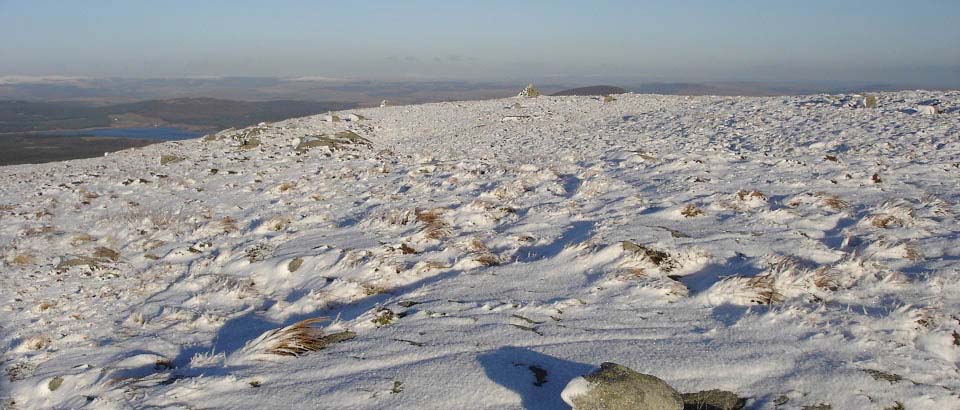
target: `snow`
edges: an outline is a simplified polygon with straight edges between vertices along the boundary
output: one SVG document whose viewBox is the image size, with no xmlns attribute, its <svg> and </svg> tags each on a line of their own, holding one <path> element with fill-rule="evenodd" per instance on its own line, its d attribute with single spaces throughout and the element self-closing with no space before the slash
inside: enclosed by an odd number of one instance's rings
<svg viewBox="0 0 960 410">
<path fill-rule="evenodd" d="M 568 405 L 572 407 L 573 405 L 573 401 L 576 397 L 588 394 L 592 388 L 591 384 L 587 380 L 582 377 L 576 377 L 568 383 L 561 393 L 562 400 Z"/>
<path fill-rule="evenodd" d="M 960 401 L 960 263 L 958 209 L 960 198 L 960 91 L 878 93 L 878 109 L 856 108 L 856 95 L 764 98 L 623 95 L 608 104 L 586 97 L 546 97 L 375 108 L 332 113 L 352 121 L 326 122 L 324 114 L 109 154 L 102 158 L 0 168 L 0 339 L 4 345 L 0 398 L 16 408 L 567 408 L 561 393 L 570 381 L 608 360 L 661 378 L 682 392 L 724 388 L 749 399 L 750 408 L 798 408 L 824 403 L 840 409 L 889 407 L 900 401 L 908 409 L 957 408 Z M 255 349 L 268 332 L 320 316 L 323 333 L 356 332 L 356 337 L 302 355 L 282 356 Z M 325 138 L 308 150 L 294 149 L 306 136 L 331 136 L 347 129 L 366 139 Z M 920 115 L 914 107 L 930 99 L 942 101 L 942 115 Z M 160 166 L 160 155 L 175 155 L 185 160 Z"/>
</svg>

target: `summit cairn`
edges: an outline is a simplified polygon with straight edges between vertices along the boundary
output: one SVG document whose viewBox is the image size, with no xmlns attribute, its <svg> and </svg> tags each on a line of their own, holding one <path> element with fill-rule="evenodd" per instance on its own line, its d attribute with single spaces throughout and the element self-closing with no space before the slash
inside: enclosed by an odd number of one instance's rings
<svg viewBox="0 0 960 410">
<path fill-rule="evenodd" d="M 517 97 L 528 98 L 533 98 L 537 97 L 541 95 L 540 91 L 531 83 L 518 94 Z"/>
</svg>

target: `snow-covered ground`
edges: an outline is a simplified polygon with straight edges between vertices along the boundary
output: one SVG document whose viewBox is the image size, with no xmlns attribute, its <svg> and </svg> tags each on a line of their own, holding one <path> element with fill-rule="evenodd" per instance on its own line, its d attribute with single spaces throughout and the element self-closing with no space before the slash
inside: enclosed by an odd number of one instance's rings
<svg viewBox="0 0 960 410">
<path fill-rule="evenodd" d="M 747 407 L 793 409 L 828 403 L 834 409 L 960 409 L 960 126 L 960 92 L 900 92 L 879 94 L 879 109 L 852 108 L 852 96 L 750 98 L 623 95 L 610 103 L 587 97 L 545 97 L 378 108 L 339 113 L 341 122 L 319 115 L 115 153 L 103 158 L 0 168 L 0 338 L 4 351 L 0 398 L 11 408 L 284 408 L 563 409 L 560 392 L 569 381 L 608 360 L 662 378 L 682 392 L 719 388 L 750 398 Z M 290 341 L 317 339 L 318 328 L 340 340 L 317 351 Z M 935 98 L 947 112 L 925 116 L 914 111 L 917 102 Z M 327 318 L 274 333 L 264 333 L 316 317 Z"/>
</svg>

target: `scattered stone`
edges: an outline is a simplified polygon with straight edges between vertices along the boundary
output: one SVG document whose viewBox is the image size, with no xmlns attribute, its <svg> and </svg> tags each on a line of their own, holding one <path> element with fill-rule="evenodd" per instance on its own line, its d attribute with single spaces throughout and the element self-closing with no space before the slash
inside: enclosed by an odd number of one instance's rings
<svg viewBox="0 0 960 410">
<path fill-rule="evenodd" d="M 874 380 L 881 381 L 886 381 L 891 383 L 895 383 L 903 380 L 902 376 L 894 374 L 872 369 L 863 369 L 864 372 L 871 376 Z"/>
<path fill-rule="evenodd" d="M 686 393 L 681 395 L 684 405 L 684 410 L 742 410 L 746 403 L 746 399 L 741 398 L 732 392 L 715 389 L 712 390 L 702 391 L 694 393 Z"/>
<path fill-rule="evenodd" d="M 370 147 L 372 145 L 371 141 L 351 131 L 341 131 L 332 136 L 323 135 L 315 136 L 307 136 L 302 138 L 299 144 L 295 147 L 295 151 L 303 153 L 313 148 L 321 147 L 325 147 L 332 151 L 336 151 L 343 150 L 349 147 L 360 146 Z"/>
<path fill-rule="evenodd" d="M 99 260 L 94 258 L 86 257 L 78 257 L 74 258 L 68 259 L 62 261 L 57 265 L 55 269 L 60 270 L 65 270 L 74 267 L 85 266 L 91 269 L 99 268 Z"/>
<path fill-rule="evenodd" d="M 616 100 L 617 99 L 612 96 L 608 95 L 604 95 L 601 97 L 601 101 L 605 103 L 608 103 L 616 101 Z"/>
<path fill-rule="evenodd" d="M 518 97 L 527 98 L 532 98 L 539 97 L 541 94 L 539 90 L 531 83 L 521 91 L 518 95 Z"/>
<path fill-rule="evenodd" d="M 387 100 L 382 100 L 382 101 L 379 106 L 382 108 L 390 106 L 392 106 L 392 104 Z"/>
<path fill-rule="evenodd" d="M 62 384 L 64 380 L 61 376 L 56 376 L 48 382 L 48 388 L 52 393 L 52 391 L 56 391 Z"/>
<path fill-rule="evenodd" d="M 939 106 L 931 104 L 932 105 L 917 105 L 917 112 L 924 115 L 936 115 L 942 112 Z"/>
<path fill-rule="evenodd" d="M 297 257 L 289 262 L 288 265 L 288 271 L 291 272 L 296 272 L 302 265 L 304 261 L 303 258 Z"/>
<path fill-rule="evenodd" d="M 111 261 L 118 261 L 120 258 L 120 253 L 112 249 L 105 247 L 97 247 L 92 256 L 98 259 L 103 259 Z"/>
<path fill-rule="evenodd" d="M 385 326 L 392 323 L 397 320 L 397 315 L 391 310 L 386 308 L 378 307 L 374 314 L 374 318 L 370 321 L 379 327 Z"/>
<path fill-rule="evenodd" d="M 621 365 L 607 362 L 602 364 L 599 369 L 585 376 L 573 379 L 566 387 L 561 394 L 562 399 L 576 410 L 680 410 L 684 407 L 681 395 L 664 381 L 654 376 L 639 373 Z"/>
<path fill-rule="evenodd" d="M 877 99 L 877 97 L 873 95 L 866 95 L 863 99 L 862 103 L 864 108 L 878 108 Z"/>
<path fill-rule="evenodd" d="M 408 344 L 414 346 L 419 347 L 423 347 L 424 343 L 411 340 L 397 338 L 392 340 Z"/>
<path fill-rule="evenodd" d="M 252 137 L 243 141 L 240 147 L 241 150 L 248 150 L 253 149 L 259 146 L 261 143 L 260 139 L 257 137 Z"/>
</svg>

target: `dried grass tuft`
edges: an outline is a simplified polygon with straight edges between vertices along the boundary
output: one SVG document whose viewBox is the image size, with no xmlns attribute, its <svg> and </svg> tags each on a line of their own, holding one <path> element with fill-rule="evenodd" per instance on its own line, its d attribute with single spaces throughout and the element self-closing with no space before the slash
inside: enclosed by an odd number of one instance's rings
<svg viewBox="0 0 960 410">
<path fill-rule="evenodd" d="M 236 224 L 237 221 L 233 218 L 229 216 L 224 216 L 219 222 L 224 233 L 230 233 L 235 232 L 239 230 Z"/>
<path fill-rule="evenodd" d="M 422 232 L 423 232 L 426 238 L 435 240 L 444 238 L 451 235 L 452 231 L 448 223 L 444 221 L 442 216 L 446 209 L 442 208 L 435 208 L 428 210 L 417 210 L 415 214 L 416 220 L 424 224 L 425 226 Z"/>
<path fill-rule="evenodd" d="M 768 305 L 783 302 L 784 296 L 775 288 L 775 278 L 771 275 L 760 275 L 748 279 L 745 283 L 746 286 L 756 292 L 756 297 L 751 300 L 751 302 L 759 304 Z"/>
<path fill-rule="evenodd" d="M 496 255 L 490 252 L 483 252 L 485 253 L 480 253 L 472 257 L 473 260 L 485 266 L 496 266 L 501 264 L 500 258 Z"/>
<path fill-rule="evenodd" d="M 921 251 L 915 246 L 910 244 L 906 244 L 908 245 L 904 245 L 904 258 L 905 258 L 911 261 L 917 262 L 921 261 L 925 259 L 925 257 Z"/>
<path fill-rule="evenodd" d="M 819 197 L 821 203 L 825 206 L 833 209 L 839 211 L 847 208 L 849 204 L 838 197 L 833 195 L 822 192 L 818 192 L 814 194 L 818 199 Z"/>
<path fill-rule="evenodd" d="M 689 204 L 680 210 L 681 215 L 687 218 L 695 217 L 704 215 L 704 211 L 692 204 Z"/>
<path fill-rule="evenodd" d="M 822 267 L 813 272 L 813 284 L 818 288 L 824 290 L 835 291 L 839 289 L 839 280 L 837 276 L 837 272 L 827 267 Z"/>
<path fill-rule="evenodd" d="M 247 344 L 241 351 L 246 354 L 263 354 L 298 357 L 309 352 L 321 350 L 332 344 L 352 339 L 357 335 L 350 331 L 327 334 L 318 326 L 325 318 L 310 318 L 285 327 L 268 331 Z"/>
<path fill-rule="evenodd" d="M 745 201 L 754 199 L 763 201 L 767 201 L 767 197 L 762 192 L 755 190 L 751 191 L 739 190 L 736 195 L 740 201 Z"/>
<path fill-rule="evenodd" d="M 11 262 L 13 265 L 20 266 L 32 265 L 32 264 L 36 263 L 36 258 L 30 254 L 22 253 L 18 254 L 12 258 Z"/>
</svg>

